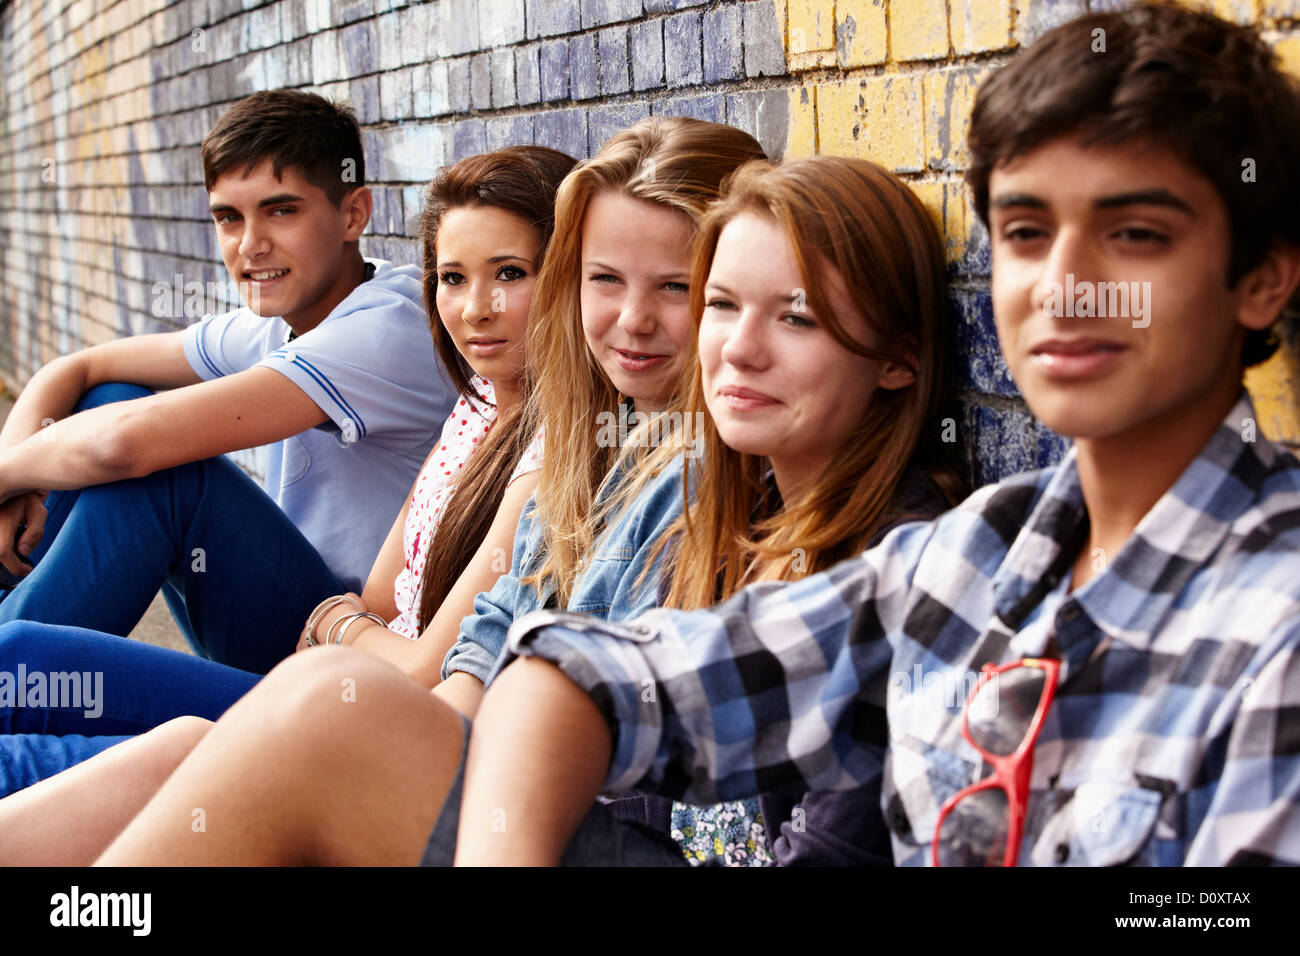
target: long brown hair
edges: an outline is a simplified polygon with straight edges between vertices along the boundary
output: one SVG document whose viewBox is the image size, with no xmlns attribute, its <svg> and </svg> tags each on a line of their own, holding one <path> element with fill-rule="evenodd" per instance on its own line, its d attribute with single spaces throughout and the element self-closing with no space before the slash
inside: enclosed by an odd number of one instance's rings
<svg viewBox="0 0 1300 956">
<path fill-rule="evenodd" d="M 515 146 L 465 159 L 444 170 L 431 184 L 421 218 L 424 272 L 423 287 L 436 348 L 459 392 L 474 404 L 481 401 L 471 381 L 473 371 L 442 322 L 435 304 L 438 284 L 436 238 L 442 218 L 449 210 L 465 207 L 495 207 L 525 218 L 537 231 L 540 244 L 536 266 L 541 268 L 554 228 L 554 199 L 560 183 L 577 161 L 571 156 L 545 147 Z M 467 565 L 492 524 L 510 478 L 531 438 L 531 432 L 520 426 L 523 418 L 518 406 L 501 416 L 462 470 L 428 549 L 420 584 L 419 631 L 424 631 Z"/>
<path fill-rule="evenodd" d="M 619 396 L 587 348 L 581 323 L 580 278 L 582 221 L 593 195 L 606 189 L 681 212 L 697 223 L 729 174 L 749 160 L 765 157 L 761 147 L 750 135 L 732 127 L 688 118 L 653 116 L 615 134 L 592 160 L 581 164 L 562 183 L 556 201 L 556 228 L 553 248 L 539 276 L 528 334 L 530 366 L 540 371 L 525 405 L 528 424 L 542 427 L 546 448 L 535 500 L 543 533 L 540 565 L 525 581 L 542 592 L 553 590 L 559 607 L 566 604 L 577 572 L 594 539 L 593 506 L 601 483 L 618 459 L 619 447 L 600 447 L 595 439 L 600 412 L 617 412 Z"/>
<path fill-rule="evenodd" d="M 789 237 L 812 313 L 838 343 L 855 354 L 903 364 L 915 374 L 913 383 L 901 389 L 878 389 L 852 434 L 813 487 L 772 516 L 753 521 L 755 504 L 762 499 L 766 459 L 733 451 L 723 443 L 707 409 L 699 361 L 695 363 L 683 404 L 704 425 L 702 457 L 686 457 L 683 484 L 690 505 L 656 545 L 655 554 L 671 546 L 666 606 L 695 607 L 713 604 L 758 577 L 787 579 L 798 573 L 820 571 L 862 550 L 883 522 L 898 517 L 905 473 L 913 466 L 929 477 L 952 503 L 962 492 L 941 439 L 940 416 L 948 411 L 945 378 L 951 340 L 946 320 L 945 263 L 941 241 L 924 206 L 902 181 L 876 164 L 859 159 L 820 156 L 777 163 L 753 162 L 734 175 L 723 197 L 702 221 L 694 250 L 689 290 L 697 329 L 703 313 L 705 286 L 722 228 L 740 213 L 753 212 L 772 218 Z M 824 291 L 828 269 L 837 273 L 883 347 L 877 352 L 853 338 L 829 306 Z"/>
</svg>

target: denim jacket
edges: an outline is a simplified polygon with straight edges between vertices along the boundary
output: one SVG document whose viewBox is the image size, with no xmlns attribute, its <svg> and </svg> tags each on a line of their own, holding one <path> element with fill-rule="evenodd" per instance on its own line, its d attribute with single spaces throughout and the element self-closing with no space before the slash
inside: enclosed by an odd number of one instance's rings
<svg viewBox="0 0 1300 956">
<path fill-rule="evenodd" d="M 598 538 L 586 566 L 575 582 L 567 609 L 613 621 L 627 620 L 660 605 L 660 574 L 654 569 L 641 580 L 643 569 L 657 540 L 683 511 L 682 473 L 684 460 L 679 456 L 656 477 Z M 441 673 L 444 679 L 456 671 L 464 671 L 485 682 L 504 644 L 509 625 L 526 613 L 551 605 L 553 593 L 542 594 L 522 580 L 541 566 L 542 526 L 536 519 L 535 501 L 531 498 L 523 509 L 514 540 L 511 567 L 488 592 L 476 595 L 473 614 L 462 620 L 458 639 L 446 656 Z M 616 491 L 619 483 L 617 476 L 606 483 L 603 495 Z"/>
</svg>

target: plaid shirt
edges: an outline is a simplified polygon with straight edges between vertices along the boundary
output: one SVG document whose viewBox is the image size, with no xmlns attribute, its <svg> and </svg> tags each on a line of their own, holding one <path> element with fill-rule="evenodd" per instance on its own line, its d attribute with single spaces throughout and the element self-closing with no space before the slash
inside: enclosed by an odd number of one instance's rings
<svg viewBox="0 0 1300 956">
<path fill-rule="evenodd" d="M 936 521 L 905 525 L 862 556 L 796 583 L 757 583 L 715 608 L 689 612 L 657 610 L 621 626 L 543 610 L 516 622 L 501 667 L 516 653 L 552 659 L 593 697 L 613 728 L 615 745 L 607 790 L 642 789 L 708 804 L 783 788 L 846 789 L 883 777 L 881 805 L 897 864 L 926 865 L 939 809 L 948 797 L 992 772 L 960 733 L 963 702 L 981 666 L 1051 653 L 1062 661 L 1059 687 L 1036 746 L 1020 863 L 1044 865 L 1300 863 L 1300 560 L 1300 462 L 1253 433 L 1254 410 L 1244 394 L 1206 446 L 1103 569 L 1073 594 L 1064 587 L 1088 524 L 1073 451 L 1054 469 L 1022 475 L 982 490 Z"/>
</svg>

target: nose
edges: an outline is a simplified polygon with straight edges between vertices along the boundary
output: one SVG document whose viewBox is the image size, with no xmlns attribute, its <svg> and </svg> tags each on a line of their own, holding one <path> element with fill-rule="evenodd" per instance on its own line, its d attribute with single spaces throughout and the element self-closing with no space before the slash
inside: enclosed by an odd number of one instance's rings
<svg viewBox="0 0 1300 956">
<path fill-rule="evenodd" d="M 652 335 L 658 326 L 656 312 L 648 295 L 630 288 L 624 297 L 617 322 L 619 329 L 630 335 Z"/>
<path fill-rule="evenodd" d="M 266 254 L 270 248 L 270 242 L 260 223 L 251 218 L 246 219 L 239 246 L 239 253 L 242 258 L 249 259 L 256 259 Z"/>
<path fill-rule="evenodd" d="M 1052 315 L 1071 289 L 1096 279 L 1097 267 L 1094 248 L 1083 231 L 1066 226 L 1059 229 L 1053 237 L 1050 249 L 1042 262 L 1042 266 L 1033 289 L 1033 304 L 1036 309 Z"/>
<path fill-rule="evenodd" d="M 472 283 L 464 296 L 461 317 L 464 322 L 470 325 L 476 325 L 489 321 L 492 315 L 492 295 L 486 284 L 480 283 Z"/>
<path fill-rule="evenodd" d="M 735 367 L 760 371 L 770 366 L 770 356 L 765 325 L 754 310 L 744 309 L 736 322 L 732 323 L 723 342 L 720 355 L 723 361 Z"/>
</svg>

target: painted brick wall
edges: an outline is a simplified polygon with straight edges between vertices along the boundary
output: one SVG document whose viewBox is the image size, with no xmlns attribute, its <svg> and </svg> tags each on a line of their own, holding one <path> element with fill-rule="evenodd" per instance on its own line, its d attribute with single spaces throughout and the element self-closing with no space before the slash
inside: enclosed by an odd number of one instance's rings
<svg viewBox="0 0 1300 956">
<path fill-rule="evenodd" d="M 682 114 L 734 124 L 753 133 L 772 154 L 838 153 L 871 157 L 911 180 L 945 233 L 953 280 L 952 309 L 963 351 L 961 440 L 977 482 L 1056 461 L 1066 445 L 1030 417 L 1001 361 L 990 315 L 988 242 L 961 186 L 966 116 L 979 80 L 1016 49 L 1060 21 L 1117 0 L 507 0 L 271 0 L 12 0 L 0 4 L 0 50 L 5 62 L 0 128 L 0 375 L 15 388 L 54 355 L 124 335 L 180 328 L 199 310 L 232 305 L 208 217 L 197 148 L 205 132 L 230 102 L 256 90 L 286 86 L 310 89 L 348 101 L 361 118 L 376 211 L 362 251 L 401 262 L 417 261 L 415 226 L 423 186 L 444 162 L 511 143 L 536 142 L 587 157 L 617 129 L 650 114 Z M 1250 377 L 1266 433 L 1300 440 L 1300 364 L 1288 353 Z M 1221 14 L 1262 25 L 1291 66 L 1300 66 L 1299 0 L 1214 0 Z"/>
</svg>

